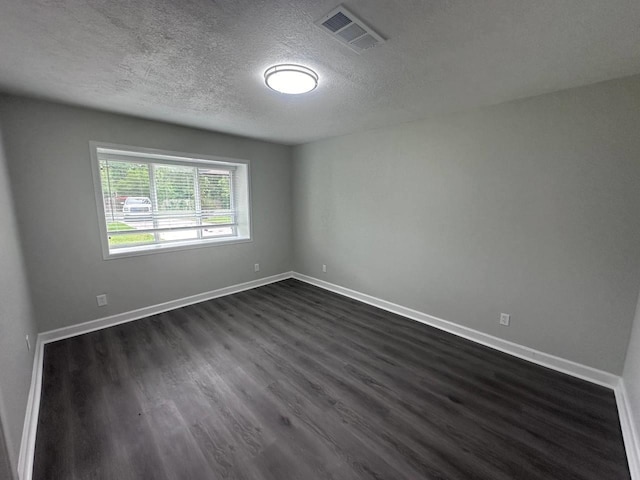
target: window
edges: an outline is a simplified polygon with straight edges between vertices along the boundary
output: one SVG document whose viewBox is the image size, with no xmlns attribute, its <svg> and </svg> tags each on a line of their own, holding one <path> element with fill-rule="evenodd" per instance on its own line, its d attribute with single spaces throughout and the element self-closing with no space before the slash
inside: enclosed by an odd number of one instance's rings
<svg viewBox="0 0 640 480">
<path fill-rule="evenodd" d="M 249 183 L 249 165 L 247 161 L 180 154 L 155 150 L 92 143 L 94 178 L 101 229 L 104 259 L 108 258 L 199 246 L 219 244 L 250 240 Z"/>
</svg>

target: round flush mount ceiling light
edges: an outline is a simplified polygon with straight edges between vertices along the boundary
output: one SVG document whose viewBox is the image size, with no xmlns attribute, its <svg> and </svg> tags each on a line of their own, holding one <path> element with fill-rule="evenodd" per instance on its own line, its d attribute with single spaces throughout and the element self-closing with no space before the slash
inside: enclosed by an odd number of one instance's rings
<svg viewBox="0 0 640 480">
<path fill-rule="evenodd" d="M 318 75 L 312 70 L 304 66 L 292 64 L 282 64 L 273 66 L 267 69 L 264 74 L 265 82 L 268 87 L 276 91 L 287 94 L 300 94 L 307 93 L 315 89 L 318 84 Z"/>
</svg>

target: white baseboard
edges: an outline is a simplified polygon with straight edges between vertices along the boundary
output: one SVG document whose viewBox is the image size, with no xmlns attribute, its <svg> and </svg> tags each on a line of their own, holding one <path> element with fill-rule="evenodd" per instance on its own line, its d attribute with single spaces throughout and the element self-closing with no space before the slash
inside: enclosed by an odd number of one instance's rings
<svg viewBox="0 0 640 480">
<path fill-rule="evenodd" d="M 289 278 L 293 278 L 354 299 L 448 332 L 494 349 L 611 389 L 615 391 L 628 459 L 633 480 L 640 480 L 640 457 L 637 453 L 638 439 L 630 414 L 630 410 L 624 386 L 619 376 L 514 343 L 384 300 L 312 277 L 294 272 L 288 272 L 191 296 L 67 327 L 40 333 L 37 339 L 31 385 L 29 394 L 19 458 L 19 480 L 31 480 L 32 475 L 42 379 L 44 344 L 121 324 L 189 305 L 255 288 Z"/>
<path fill-rule="evenodd" d="M 43 344 L 83 334 L 143 318 L 190 305 L 262 286 L 292 277 L 293 271 L 279 274 L 198 294 L 114 315 L 70 326 L 44 332 L 38 335 L 38 339 L 42 339 Z"/>
<path fill-rule="evenodd" d="M 41 333 L 37 337 L 32 376 L 26 411 L 19 456 L 18 474 L 20 480 L 32 480 L 36 436 L 42 384 L 44 344 L 106 328 L 197 303 L 259 287 L 292 277 L 293 271 L 280 274 L 259 279 L 167 302 L 86 322 Z"/>
<path fill-rule="evenodd" d="M 400 315 L 467 339 L 486 346 L 517 357 L 590 382 L 613 389 L 619 384 L 619 376 L 546 353 L 483 333 L 479 331 L 378 298 L 312 277 L 294 272 L 293 277 L 302 281 Z"/>
<path fill-rule="evenodd" d="M 26 410 L 22 437 L 20 447 L 18 465 L 18 476 L 20 480 L 31 480 L 32 474 L 35 449 L 35 443 L 38 420 L 43 370 L 43 344 L 38 336 L 35 346 L 31 381 Z"/>
<path fill-rule="evenodd" d="M 623 379 L 621 378 L 615 389 L 615 393 L 622 433 L 630 471 L 632 480 L 640 480 L 640 444 L 637 430 L 633 421 L 631 405 Z"/>
</svg>

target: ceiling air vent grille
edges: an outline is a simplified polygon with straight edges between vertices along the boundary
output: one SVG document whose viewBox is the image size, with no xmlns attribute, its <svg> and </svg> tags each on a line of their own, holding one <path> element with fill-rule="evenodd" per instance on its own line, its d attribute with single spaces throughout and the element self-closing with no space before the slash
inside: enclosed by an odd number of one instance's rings
<svg viewBox="0 0 640 480">
<path fill-rule="evenodd" d="M 385 42 L 385 39 L 378 34 L 344 7 L 340 5 L 315 23 L 336 39 L 358 53 Z"/>
<path fill-rule="evenodd" d="M 341 12 L 338 12 L 322 23 L 322 25 L 328 29 L 333 33 L 352 23 L 348 16 Z"/>
</svg>

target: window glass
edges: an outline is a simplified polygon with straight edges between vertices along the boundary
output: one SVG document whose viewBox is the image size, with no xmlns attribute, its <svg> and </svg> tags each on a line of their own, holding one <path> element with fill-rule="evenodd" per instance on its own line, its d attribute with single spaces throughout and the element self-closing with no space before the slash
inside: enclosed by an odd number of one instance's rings
<svg viewBox="0 0 640 480">
<path fill-rule="evenodd" d="M 138 150 L 123 150 L 95 145 L 95 160 L 99 179 L 97 197 L 104 216 L 103 239 L 105 258 L 126 254 L 170 248 L 194 246 L 250 239 L 248 163 L 176 156 L 172 153 L 155 151 L 151 154 Z"/>
</svg>

